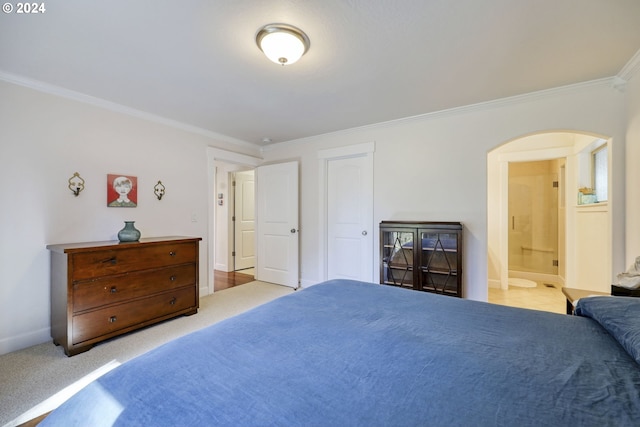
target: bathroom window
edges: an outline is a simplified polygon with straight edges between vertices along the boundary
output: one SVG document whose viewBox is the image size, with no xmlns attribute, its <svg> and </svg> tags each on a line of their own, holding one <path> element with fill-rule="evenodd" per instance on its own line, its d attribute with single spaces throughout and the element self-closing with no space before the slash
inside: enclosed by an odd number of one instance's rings
<svg viewBox="0 0 640 427">
<path fill-rule="evenodd" d="M 592 151 L 592 171 L 593 187 L 595 191 L 597 202 L 608 201 L 608 152 L 607 143 Z"/>
</svg>

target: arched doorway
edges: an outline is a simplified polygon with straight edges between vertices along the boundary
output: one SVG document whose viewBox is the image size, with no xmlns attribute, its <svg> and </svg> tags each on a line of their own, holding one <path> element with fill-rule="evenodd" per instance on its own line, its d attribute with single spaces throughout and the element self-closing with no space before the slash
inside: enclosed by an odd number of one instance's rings
<svg viewBox="0 0 640 427">
<path fill-rule="evenodd" d="M 514 139 L 491 151 L 487 156 L 488 186 L 488 254 L 489 300 L 495 303 L 496 288 L 503 292 L 498 295 L 505 295 L 517 286 L 509 286 L 509 278 L 530 279 L 537 288 L 549 294 L 556 309 L 547 310 L 563 312 L 564 302 L 559 289 L 563 286 L 599 291 L 610 285 L 611 269 L 611 213 L 607 202 L 579 206 L 577 202 L 578 188 L 591 186 L 591 153 L 597 147 L 609 144 L 609 140 L 598 135 L 572 132 L 543 132 Z M 541 309 L 548 300 L 531 296 L 536 290 L 521 291 L 523 300 L 505 304 Z M 531 206 L 514 209 L 514 185 L 511 181 L 513 194 L 509 195 L 510 169 L 520 175 L 517 197 Z M 556 221 L 547 222 L 546 227 L 556 227 L 550 235 L 557 235 L 556 240 L 551 242 L 539 226 L 543 217 L 552 217 L 548 209 L 555 209 Z M 540 190 L 533 186 L 523 189 L 527 182 L 545 181 L 545 185 L 556 185 L 555 189 Z M 542 192 L 557 198 L 557 203 L 542 203 Z M 538 268 L 535 263 L 556 263 L 555 269 Z M 557 293 L 550 292 L 544 287 L 557 287 Z M 546 174 L 552 178 L 537 179 Z M 528 198 L 527 192 L 533 193 L 535 197 Z M 536 169 L 546 172 L 530 172 Z"/>
</svg>

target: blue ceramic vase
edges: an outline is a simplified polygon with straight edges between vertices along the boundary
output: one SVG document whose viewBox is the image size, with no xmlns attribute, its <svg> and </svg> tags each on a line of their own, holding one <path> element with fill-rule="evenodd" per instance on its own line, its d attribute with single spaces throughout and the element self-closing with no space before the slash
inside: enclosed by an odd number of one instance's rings
<svg viewBox="0 0 640 427">
<path fill-rule="evenodd" d="M 134 221 L 125 221 L 125 227 L 118 232 L 118 238 L 120 242 L 135 242 L 139 240 L 141 235 L 140 231 L 134 227 Z"/>
</svg>

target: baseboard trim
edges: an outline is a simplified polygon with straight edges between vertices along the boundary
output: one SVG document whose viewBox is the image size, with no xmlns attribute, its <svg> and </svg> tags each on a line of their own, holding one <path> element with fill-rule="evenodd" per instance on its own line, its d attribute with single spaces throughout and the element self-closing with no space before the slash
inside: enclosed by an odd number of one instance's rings
<svg viewBox="0 0 640 427">
<path fill-rule="evenodd" d="M 44 328 L 39 330 L 7 338 L 0 340 L 0 355 L 6 354 L 36 345 L 44 343 L 51 340 L 51 332 L 50 328 Z"/>
</svg>

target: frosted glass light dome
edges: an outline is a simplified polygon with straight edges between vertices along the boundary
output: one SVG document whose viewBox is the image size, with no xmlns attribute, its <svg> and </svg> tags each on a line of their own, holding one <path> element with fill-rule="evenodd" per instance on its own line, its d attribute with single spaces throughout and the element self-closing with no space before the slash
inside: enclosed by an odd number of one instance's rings
<svg viewBox="0 0 640 427">
<path fill-rule="evenodd" d="M 266 56 L 272 61 L 277 64 L 286 65 L 290 65 L 296 62 L 306 53 L 309 48 L 310 44 L 308 37 L 302 31 L 295 27 L 285 24 L 270 24 L 261 28 L 256 35 L 256 43 Z"/>
</svg>

